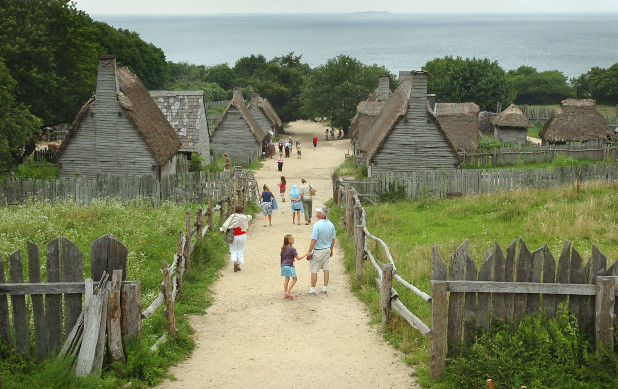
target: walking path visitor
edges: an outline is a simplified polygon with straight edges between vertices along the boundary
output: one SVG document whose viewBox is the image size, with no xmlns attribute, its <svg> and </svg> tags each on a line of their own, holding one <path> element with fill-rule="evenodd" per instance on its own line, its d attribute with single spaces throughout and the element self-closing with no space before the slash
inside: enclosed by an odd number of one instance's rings
<svg viewBox="0 0 618 389">
<path fill-rule="evenodd" d="M 264 183 L 275 189 L 283 173 L 287 180 L 286 203 L 279 202 L 279 210 L 273 212 L 272 226 L 263 227 L 263 218 L 259 214 L 250 223 L 243 270 L 235 273 L 229 262 L 213 286 L 214 301 L 203 316 L 192 316 L 190 322 L 195 331 L 196 348 L 190 358 L 170 370 L 175 379 L 161 383 L 160 388 L 418 388 L 411 375 L 412 369 L 402 361 L 401 355 L 383 339 L 377 328 L 370 326 L 367 308 L 350 292 L 349 275 L 344 272 L 343 254 L 337 242 L 330 263 L 330 280 L 327 294 L 321 293 L 323 278 L 318 276 L 317 295 L 308 295 L 310 284 L 309 264 L 305 259 L 295 262 L 298 281 L 292 291 L 293 299 L 284 298 L 283 279 L 280 275 L 280 250 L 285 234 L 292 233 L 295 239 L 294 246 L 301 255 L 309 248 L 312 224 L 316 222 L 315 209 L 332 197 L 331 173 L 342 163 L 351 146 L 347 140 L 320 141 L 316 149 L 306 148 L 301 160 L 294 157 L 286 158 L 282 173 L 278 172 L 276 159 L 267 159 L 262 169 L 254 173 L 260 189 Z M 318 191 L 314 198 L 311 225 L 292 224 L 292 212 L 289 200 L 289 189 L 294 184 L 300 186 L 303 177 Z M 315 123 L 295 122 L 285 132 L 309 146 L 313 136 L 323 134 L 325 127 Z M 344 234 L 337 221 L 333 220 L 339 235 Z"/>
</svg>

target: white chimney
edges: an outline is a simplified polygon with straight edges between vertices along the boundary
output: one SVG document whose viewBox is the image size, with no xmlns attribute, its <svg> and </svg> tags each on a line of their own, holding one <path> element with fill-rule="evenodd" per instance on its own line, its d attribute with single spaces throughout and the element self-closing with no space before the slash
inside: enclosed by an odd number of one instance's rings
<svg viewBox="0 0 618 389">
<path fill-rule="evenodd" d="M 380 101 L 387 101 L 390 96 L 390 79 L 389 75 L 381 75 L 379 79 L 378 93 L 377 100 Z"/>
</svg>

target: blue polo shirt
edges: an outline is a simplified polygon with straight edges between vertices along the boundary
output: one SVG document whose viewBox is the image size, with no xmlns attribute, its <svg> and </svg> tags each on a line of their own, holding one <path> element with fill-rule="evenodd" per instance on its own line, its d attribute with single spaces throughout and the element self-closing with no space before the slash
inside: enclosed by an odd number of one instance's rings
<svg viewBox="0 0 618 389">
<path fill-rule="evenodd" d="M 314 248 L 318 250 L 328 248 L 332 245 L 332 241 L 336 238 L 336 234 L 334 224 L 327 219 L 321 219 L 314 224 L 312 231 L 311 239 L 315 239 L 316 241 Z"/>
</svg>

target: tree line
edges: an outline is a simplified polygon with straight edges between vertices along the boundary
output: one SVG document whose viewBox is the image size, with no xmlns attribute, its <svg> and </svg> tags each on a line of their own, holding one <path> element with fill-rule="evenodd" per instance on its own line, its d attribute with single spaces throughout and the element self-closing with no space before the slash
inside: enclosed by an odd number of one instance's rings
<svg viewBox="0 0 618 389">
<path fill-rule="evenodd" d="M 247 96 L 250 89 L 269 99 L 284 122 L 302 119 L 328 121 L 330 125 L 347 131 L 357 105 L 375 89 L 380 75 L 390 74 L 392 89 L 398 84 L 395 76 L 382 66 L 364 64 L 354 58 L 342 54 L 315 68 L 302 62 L 302 56 L 293 52 L 269 59 L 260 54 L 242 57 L 232 66 L 225 64 L 209 66 L 169 62 L 161 49 L 142 40 L 137 33 L 94 21 L 69 0 L 0 0 L 0 102 L 3 108 L 0 112 L 0 171 L 11 169 L 36 142 L 42 127 L 72 121 L 82 105 L 92 94 L 95 89 L 99 54 L 115 54 L 119 66 L 128 66 L 149 89 L 204 90 L 206 101 L 231 99 L 234 86 L 243 87 Z M 570 80 L 558 70 L 540 71 L 526 65 L 506 72 L 496 61 L 483 58 L 446 57 L 429 60 L 422 68 L 429 72 L 428 89 L 441 102 L 475 102 L 484 110 L 494 110 L 497 104 L 555 104 L 568 97 L 593 98 L 603 104 L 618 104 L 618 62 L 607 69 L 595 67 L 588 72 Z"/>
</svg>

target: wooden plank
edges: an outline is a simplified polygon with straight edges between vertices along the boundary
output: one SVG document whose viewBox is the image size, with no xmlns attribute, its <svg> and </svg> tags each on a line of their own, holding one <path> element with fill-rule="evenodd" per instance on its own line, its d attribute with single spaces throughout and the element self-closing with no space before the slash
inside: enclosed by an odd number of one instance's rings
<svg viewBox="0 0 618 389">
<path fill-rule="evenodd" d="M 582 334 L 590 339 L 594 339 L 594 317 L 595 297 L 581 297 L 580 310 L 581 319 L 579 320 L 580 330 Z M 584 267 L 582 273 L 582 283 L 586 284 L 590 283 L 592 264 L 592 258 L 590 258 Z M 572 256 L 579 255 L 574 247 Z"/>
<path fill-rule="evenodd" d="M 36 356 L 39 361 L 45 359 L 48 354 L 48 336 L 46 324 L 44 301 L 44 296 L 41 294 L 32 294 L 31 297 L 33 314 L 35 345 L 35 350 Z M 38 245 L 37 245 L 30 241 L 27 242 L 28 257 L 29 279 L 30 283 L 41 283 L 40 264 L 40 253 Z"/>
<path fill-rule="evenodd" d="M 491 293 L 477 293 L 477 300 L 476 326 L 489 332 L 490 327 L 491 309 Z M 478 276 L 478 281 L 491 281 L 491 276 L 494 254 L 494 250 L 489 250 L 482 263 Z"/>
<path fill-rule="evenodd" d="M 9 315 L 8 302 L 7 296 L 0 294 L 0 342 L 5 345 L 11 347 L 11 336 Z M 2 258 L 2 254 L 0 252 L 0 286 L 5 283 L 4 266 Z"/>
<path fill-rule="evenodd" d="M 476 325 L 477 319 L 477 296 L 476 292 L 469 292 L 464 295 L 465 306 L 464 311 L 464 324 L 463 341 L 468 342 L 472 340 L 472 332 Z M 465 279 L 469 281 L 476 281 L 478 277 L 476 265 L 470 253 L 467 254 L 466 259 Z"/>
<path fill-rule="evenodd" d="M 107 314 L 109 297 L 111 282 L 106 282 L 105 287 L 101 288 L 95 298 L 101 302 L 96 305 L 100 305 L 100 317 L 98 337 L 95 350 L 91 373 L 97 377 L 100 377 L 103 363 L 105 347 L 105 338 L 107 326 Z"/>
<path fill-rule="evenodd" d="M 615 285 L 616 279 L 613 277 L 598 276 L 596 280 L 596 289 L 597 293 L 595 303 L 595 345 L 597 349 L 606 348 L 613 352 L 614 346 L 613 324 L 614 320 L 615 290 Z"/>
<path fill-rule="evenodd" d="M 433 245 L 432 249 L 431 264 L 432 280 L 447 280 L 447 270 L 446 265 L 442 259 L 440 255 L 439 250 L 437 245 Z"/>
<path fill-rule="evenodd" d="M 498 282 L 494 281 L 454 281 L 448 280 L 448 291 L 454 293 L 478 292 L 483 293 L 507 293 L 520 295 L 533 293 L 537 294 L 539 293 L 546 294 L 559 295 L 594 296 L 594 285 L 578 284 L 573 284 L 525 283 Z"/>
<path fill-rule="evenodd" d="M 61 248 L 64 277 L 62 281 L 69 282 L 79 282 L 83 283 L 84 279 L 83 262 L 83 255 L 76 245 L 67 238 L 62 236 L 61 241 Z M 82 310 L 82 293 L 65 294 L 65 330 L 68 331 L 73 328 Z"/>
<path fill-rule="evenodd" d="M 46 294 L 45 298 L 49 351 L 51 352 L 60 350 L 62 343 L 62 296 L 58 294 Z M 47 283 L 54 283 L 61 282 L 61 275 L 60 238 L 56 238 L 49 243 L 47 247 L 46 272 L 47 272 Z"/>
<path fill-rule="evenodd" d="M 543 248 L 543 276 L 542 283 L 555 283 L 556 271 L 556 263 L 546 243 Z M 556 316 L 557 306 L 557 296 L 553 295 L 543 295 L 542 302 L 543 304 L 543 308 L 547 315 L 551 318 Z"/>
<path fill-rule="evenodd" d="M 25 283 L 21 284 L 17 283 L 8 283 L 0 284 L 0 295 L 18 295 L 41 294 L 60 295 L 66 293 L 84 293 L 84 283 L 83 282 L 69 282 L 47 283 Z"/>
<path fill-rule="evenodd" d="M 108 307 L 107 323 L 108 331 L 108 348 L 112 361 L 121 361 L 126 364 L 126 360 L 123 349 L 121 325 L 121 307 L 120 300 L 121 296 L 122 274 L 122 270 L 114 270 L 111 283 Z"/>
<path fill-rule="evenodd" d="M 529 282 L 532 264 L 532 257 L 523 239 L 520 239 L 519 250 L 519 254 L 517 262 L 517 266 L 516 281 L 519 283 Z M 521 322 L 526 314 L 527 296 L 523 295 L 517 295 L 514 299 L 514 319 L 515 323 Z"/>
<path fill-rule="evenodd" d="M 30 355 L 29 340 L 30 340 L 29 334 L 28 313 L 25 300 L 25 296 L 17 295 L 12 295 L 11 298 L 12 306 L 13 326 L 15 346 L 15 351 L 22 356 L 27 357 Z M 19 283 L 23 282 L 23 266 L 19 249 L 10 254 L 9 262 L 10 278 L 13 283 Z"/>
<path fill-rule="evenodd" d="M 431 281 L 431 294 L 432 298 L 431 307 L 431 329 L 432 333 L 431 340 L 430 369 L 430 375 L 433 380 L 439 377 L 444 373 L 447 350 L 447 287 L 446 282 Z"/>
<path fill-rule="evenodd" d="M 141 286 L 139 281 L 122 282 L 121 295 L 121 309 L 122 313 L 121 318 L 121 325 L 123 341 L 141 335 L 142 331 L 142 324 L 141 317 L 142 313 L 141 292 Z"/>
<path fill-rule="evenodd" d="M 494 281 L 503 282 L 506 280 L 506 260 L 500 247 L 497 241 L 494 240 L 494 246 L 492 258 L 494 271 Z M 492 308 L 491 310 L 493 318 L 505 322 L 507 317 L 505 307 L 505 295 L 501 293 L 492 294 Z"/>
<path fill-rule="evenodd" d="M 111 234 L 106 234 L 93 242 L 91 246 L 91 277 L 95 280 L 99 280 L 105 270 L 108 274 L 112 274 L 113 270 L 119 269 L 123 269 L 123 282 L 126 278 L 126 263 L 128 254 L 128 250 L 124 244 L 114 236 Z"/>
<path fill-rule="evenodd" d="M 82 342 L 78 356 L 75 371 L 76 375 L 81 376 L 86 376 L 92 372 L 95 356 L 101 322 L 101 308 L 102 300 L 98 299 L 91 291 L 93 288 L 93 280 L 89 278 L 85 280 L 86 285 L 85 302 L 84 327 Z"/>
<path fill-rule="evenodd" d="M 581 283 L 581 257 L 579 264 L 573 262 L 571 255 L 571 242 L 567 240 L 564 244 L 558 262 L 558 267 L 556 277 L 556 282 L 564 284 L 570 283 L 573 284 L 577 284 Z M 571 297 L 563 296 L 557 296 L 556 301 L 556 311 L 561 307 L 566 307 L 568 301 L 571 310 L 579 320 L 579 303 L 575 308 L 574 305 L 577 301 Z"/>
<path fill-rule="evenodd" d="M 540 283 L 542 279 L 543 267 L 543 248 L 539 248 L 532 253 L 531 260 L 531 270 L 530 275 L 529 282 L 536 283 Z M 540 294 L 534 293 L 530 293 L 527 298 L 526 309 L 526 314 L 531 315 L 535 315 L 539 313 L 540 309 Z"/>
<path fill-rule="evenodd" d="M 389 263 L 382 265 L 381 285 L 380 290 L 381 296 L 382 318 L 382 324 L 383 326 L 387 325 L 391 323 L 391 294 L 392 284 L 393 268 L 393 264 Z"/>
<path fill-rule="evenodd" d="M 505 259 L 505 282 L 515 282 L 515 263 L 517 242 L 516 242 L 515 238 L 510 245 L 507 250 L 507 255 Z M 506 323 L 515 321 L 515 305 L 514 301 L 515 295 L 511 294 L 507 294 L 505 297 L 504 303 L 506 319 Z"/>
<path fill-rule="evenodd" d="M 459 354 L 462 339 L 462 325 L 464 302 L 464 294 L 451 292 L 449 300 L 447 342 L 448 340 L 448 356 Z M 469 255 L 467 246 L 469 240 L 465 240 L 456 250 L 449 262 L 449 280 L 463 280 L 465 276 L 465 271 L 466 257 Z"/>
<path fill-rule="evenodd" d="M 166 306 L 165 312 L 166 320 L 167 324 L 168 334 L 172 336 L 176 336 L 177 330 L 175 325 L 174 304 L 174 300 L 172 296 L 172 288 L 170 282 L 170 272 L 167 263 L 163 262 L 162 266 L 164 283 L 164 291 Z"/>
</svg>

